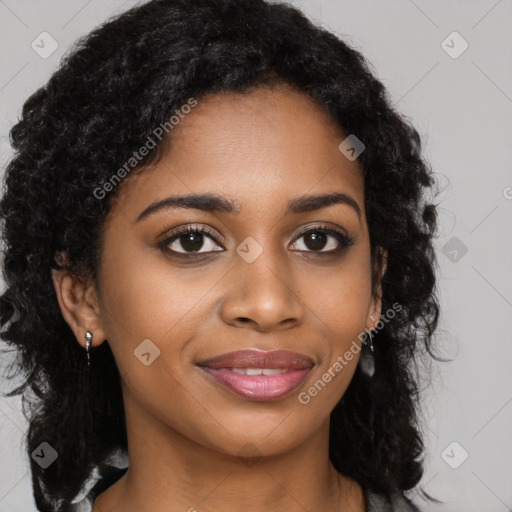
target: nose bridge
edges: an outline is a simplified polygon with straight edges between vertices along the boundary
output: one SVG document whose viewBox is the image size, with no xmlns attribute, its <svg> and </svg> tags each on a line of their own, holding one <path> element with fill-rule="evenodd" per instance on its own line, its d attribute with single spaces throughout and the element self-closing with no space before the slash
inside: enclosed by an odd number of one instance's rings
<svg viewBox="0 0 512 512">
<path fill-rule="evenodd" d="M 280 249 L 273 244 L 271 238 L 271 233 L 267 233 L 265 236 L 259 235 L 257 240 L 249 235 L 236 249 L 238 260 L 236 264 L 237 272 L 240 282 L 244 286 L 250 286 L 253 292 L 262 293 L 271 296 L 277 293 L 280 295 L 290 293 L 289 285 L 286 285 L 286 280 L 290 278 L 290 273 L 287 268 L 288 264 L 287 259 Z"/>
<path fill-rule="evenodd" d="M 293 281 L 293 275 L 285 253 L 271 241 L 271 236 L 268 232 L 266 236 L 248 237 L 237 246 L 233 279 L 235 285 L 230 287 L 229 296 L 225 298 L 223 313 L 226 321 L 231 322 L 242 319 L 249 319 L 256 323 L 261 328 L 269 329 L 285 321 L 296 320 L 302 318 L 302 307 L 297 297 Z"/>
</svg>

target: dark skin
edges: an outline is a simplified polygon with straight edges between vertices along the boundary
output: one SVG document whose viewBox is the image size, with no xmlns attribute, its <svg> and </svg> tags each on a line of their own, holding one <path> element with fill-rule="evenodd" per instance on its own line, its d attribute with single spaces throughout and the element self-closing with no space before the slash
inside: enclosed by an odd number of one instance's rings
<svg viewBox="0 0 512 512">
<path fill-rule="evenodd" d="M 348 387 L 359 359 L 357 354 L 307 406 L 298 402 L 298 394 L 316 382 L 351 345 L 361 331 L 374 328 L 381 312 L 380 283 L 372 291 L 369 237 L 364 208 L 364 183 L 359 161 L 349 161 L 337 148 L 346 136 L 310 98 L 283 85 L 242 94 L 223 94 L 205 98 L 172 130 L 172 145 L 159 163 L 126 178 L 106 222 L 100 270 L 96 281 L 78 280 L 63 271 L 52 271 L 61 312 L 83 347 L 87 330 L 93 331 L 93 347 L 108 339 L 121 374 L 130 461 L 129 471 L 95 500 L 93 512 L 216 511 L 365 511 L 361 485 L 337 472 L 328 458 L 329 414 Z M 239 396 L 213 382 L 195 364 L 198 360 L 241 349 L 289 349 L 308 355 L 316 363 L 304 382 L 295 392 L 276 400 L 255 402 Z M 209 192 L 238 201 L 240 214 L 186 209 L 162 209 L 136 222 L 138 215 L 151 204 L 169 196 Z M 359 205 L 361 217 L 351 205 L 340 203 L 305 213 L 283 215 L 287 201 L 308 194 L 334 193 L 346 193 Z M 177 239 L 160 249 L 157 244 L 185 226 L 208 227 L 211 234 L 202 235 L 194 253 Z M 321 226 L 352 236 L 353 244 L 335 253 L 341 242 L 329 233 L 323 245 L 311 245 L 311 235 L 300 235 L 300 229 Z M 147 367 L 133 353 L 144 339 L 151 339 L 161 354 Z M 264 251 L 249 264 L 235 250 L 250 235 Z"/>
</svg>

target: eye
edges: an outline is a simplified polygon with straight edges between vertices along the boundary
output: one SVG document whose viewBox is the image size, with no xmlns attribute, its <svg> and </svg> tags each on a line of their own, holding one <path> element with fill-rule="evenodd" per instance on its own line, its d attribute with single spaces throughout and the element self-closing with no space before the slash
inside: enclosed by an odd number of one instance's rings
<svg viewBox="0 0 512 512">
<path fill-rule="evenodd" d="M 313 227 L 310 227 L 300 233 L 296 240 L 305 239 L 305 240 L 302 244 L 306 249 L 299 249 L 300 251 L 318 253 L 318 255 L 325 254 L 335 254 L 343 251 L 343 250 L 354 244 L 354 238 L 346 235 L 340 231 L 323 226 L 317 226 Z M 327 248 L 327 250 L 322 249 Z"/>
<path fill-rule="evenodd" d="M 223 247 L 216 249 L 219 245 L 214 234 L 208 228 L 204 227 L 187 226 L 187 227 L 175 232 L 158 244 L 159 248 L 163 251 L 172 254 L 173 256 L 190 258 L 201 257 L 211 252 L 224 251 Z M 339 231 L 325 226 L 309 227 L 301 232 L 295 240 L 294 245 L 303 237 L 305 241 L 302 244 L 304 248 L 294 249 L 300 252 L 307 252 L 312 253 L 316 256 L 337 254 L 354 244 L 354 239 Z"/>
<path fill-rule="evenodd" d="M 194 253 L 202 254 L 214 251 L 218 251 L 220 249 L 212 249 L 218 244 L 213 234 L 205 227 L 198 227 L 189 226 L 173 234 L 158 244 L 161 249 L 179 256 L 184 255 L 188 257 L 194 257 Z M 205 243 L 205 239 L 209 239 L 210 243 Z M 202 251 L 199 250 L 206 247 L 206 250 Z M 179 251 L 180 247 L 183 251 Z"/>
</svg>

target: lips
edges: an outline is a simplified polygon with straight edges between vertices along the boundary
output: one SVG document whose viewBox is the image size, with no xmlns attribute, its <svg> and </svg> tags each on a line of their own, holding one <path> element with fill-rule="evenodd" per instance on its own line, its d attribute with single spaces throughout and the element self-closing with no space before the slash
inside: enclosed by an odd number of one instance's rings
<svg viewBox="0 0 512 512">
<path fill-rule="evenodd" d="M 313 360 L 307 356 L 296 352 L 281 350 L 275 350 L 267 352 L 254 350 L 244 350 L 225 354 L 199 362 L 197 365 L 217 383 L 238 395 L 248 399 L 259 401 L 274 400 L 288 395 L 302 384 L 314 364 Z"/>
<path fill-rule="evenodd" d="M 197 363 L 200 366 L 216 369 L 221 368 L 237 368 L 241 369 L 248 368 L 299 370 L 313 367 L 313 360 L 307 356 L 296 352 L 284 350 L 263 351 L 251 350 L 242 350 L 225 354 Z"/>
</svg>

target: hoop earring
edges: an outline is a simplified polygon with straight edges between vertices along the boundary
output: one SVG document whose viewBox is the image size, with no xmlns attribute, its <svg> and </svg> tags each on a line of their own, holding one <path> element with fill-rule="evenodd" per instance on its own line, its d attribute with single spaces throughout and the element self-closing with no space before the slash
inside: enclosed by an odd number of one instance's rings
<svg viewBox="0 0 512 512">
<path fill-rule="evenodd" d="M 90 354 L 89 350 L 91 345 L 92 339 L 92 333 L 89 331 L 88 330 L 85 334 L 86 343 L 87 363 L 87 369 L 90 370 Z"/>
</svg>

